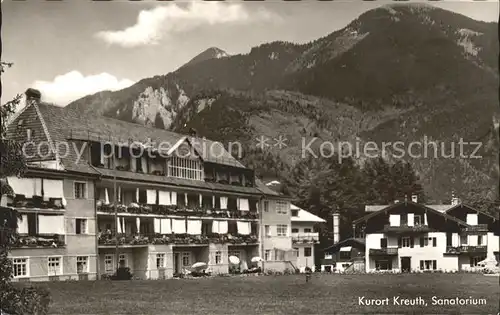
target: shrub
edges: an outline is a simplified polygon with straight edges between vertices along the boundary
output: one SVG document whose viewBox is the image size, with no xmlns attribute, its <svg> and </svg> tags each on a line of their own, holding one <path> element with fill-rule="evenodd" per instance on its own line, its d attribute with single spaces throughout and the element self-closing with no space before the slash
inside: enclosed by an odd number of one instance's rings
<svg viewBox="0 0 500 315">
<path fill-rule="evenodd" d="M 117 269 L 116 273 L 112 276 L 112 280 L 131 280 L 133 276 L 131 272 L 130 273 L 130 268 L 126 267 L 121 267 Z"/>
<path fill-rule="evenodd" d="M 0 297 L 2 311 L 4 311 L 8 314 L 15 315 L 45 315 L 49 314 L 50 294 L 48 290 L 41 288 L 27 287 L 18 289 L 11 286 L 9 286 L 7 290 L 2 290 Z"/>
</svg>

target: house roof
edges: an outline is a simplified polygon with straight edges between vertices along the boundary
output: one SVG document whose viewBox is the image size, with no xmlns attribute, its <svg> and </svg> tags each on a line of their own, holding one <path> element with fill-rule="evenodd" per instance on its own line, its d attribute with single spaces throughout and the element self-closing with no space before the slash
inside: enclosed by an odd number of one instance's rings
<svg viewBox="0 0 500 315">
<path fill-rule="evenodd" d="M 499 220 L 499 218 L 494 216 L 495 215 L 489 214 L 487 213 L 477 209 L 474 207 L 466 204 L 460 203 L 456 205 L 454 205 L 452 206 L 445 211 L 448 215 L 449 213 L 456 209 L 465 207 L 470 209 L 478 213 L 488 217 L 494 220 Z"/>
<path fill-rule="evenodd" d="M 304 222 L 323 223 L 327 221 L 311 213 L 296 206 L 292 204 L 291 206 L 291 210 L 298 210 L 298 215 L 296 216 L 292 216 L 291 221 L 294 222 Z"/>
<path fill-rule="evenodd" d="M 354 221 L 353 220 L 353 224 L 357 224 L 361 222 L 385 212 L 401 206 L 402 205 L 414 205 L 423 209 L 425 209 L 439 215 L 456 222 L 457 223 L 464 226 L 470 226 L 465 222 L 445 213 L 422 204 L 411 202 L 413 201 L 404 201 L 406 202 L 401 202 L 386 206 L 378 210 L 379 211 L 372 212 Z"/>
<path fill-rule="evenodd" d="M 376 212 L 382 209 L 384 209 L 392 205 L 366 205 L 365 208 L 365 212 Z M 424 205 L 427 207 L 436 210 L 440 212 L 446 212 L 446 210 L 451 209 L 449 208 L 454 206 L 452 205 Z"/>
<path fill-rule="evenodd" d="M 365 248 L 365 239 L 361 238 L 350 238 L 343 240 L 336 243 L 324 249 L 323 250 L 323 251 L 330 252 L 334 252 L 339 251 L 341 247 L 347 246 L 351 246 L 357 248 Z"/>
<path fill-rule="evenodd" d="M 18 121 L 28 122 L 25 127 L 33 129 L 34 135 L 31 140 L 36 144 L 45 142 L 54 147 L 60 152 L 59 157 L 53 154 L 47 154 L 46 160 L 55 160 L 59 159 L 65 171 L 76 172 L 94 176 L 113 176 L 114 171 L 122 179 L 139 180 L 177 185 L 203 186 L 205 188 L 252 194 L 270 194 L 279 196 L 279 194 L 269 189 L 263 184 L 259 184 L 255 187 L 245 187 L 212 183 L 191 181 L 179 179 L 161 177 L 154 175 L 118 171 L 96 168 L 83 159 L 79 159 L 75 149 L 70 146 L 68 151 L 56 145 L 65 143 L 69 140 L 96 141 L 107 141 L 124 144 L 133 141 L 145 143 L 149 140 L 155 145 L 162 143 L 164 148 L 170 148 L 176 145 L 188 136 L 161 129 L 152 128 L 107 117 L 90 114 L 83 115 L 77 111 L 42 102 L 32 102 L 8 125 L 7 136 L 16 140 L 26 141 L 25 133 L 20 133 L 18 129 Z M 203 161 L 241 168 L 246 168 L 230 154 L 220 143 L 206 139 L 189 137 L 190 144 L 201 154 Z M 41 160 L 38 156 L 32 160 Z"/>
</svg>

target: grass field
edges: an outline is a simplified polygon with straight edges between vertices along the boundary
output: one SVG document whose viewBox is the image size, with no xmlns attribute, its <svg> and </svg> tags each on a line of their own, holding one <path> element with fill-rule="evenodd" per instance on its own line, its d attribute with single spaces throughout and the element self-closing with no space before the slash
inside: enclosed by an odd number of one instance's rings
<svg viewBox="0 0 500 315">
<path fill-rule="evenodd" d="M 312 282 L 306 283 L 304 275 L 245 277 L 218 277 L 206 279 L 194 279 L 151 281 L 138 281 L 56 282 L 39 285 L 48 287 L 52 294 L 51 314 L 201 314 L 205 315 L 218 314 L 365 314 L 369 313 L 468 314 L 497 314 L 499 307 L 499 278 L 473 274 L 403 274 L 399 275 L 313 275 Z M 486 305 L 452 306 L 432 305 L 432 295 L 441 298 L 486 298 Z M 395 296 L 413 299 L 421 296 L 429 305 L 420 307 L 392 305 Z M 360 306 L 358 298 L 363 296 L 375 299 L 389 298 L 389 305 L 377 306 Z"/>
</svg>

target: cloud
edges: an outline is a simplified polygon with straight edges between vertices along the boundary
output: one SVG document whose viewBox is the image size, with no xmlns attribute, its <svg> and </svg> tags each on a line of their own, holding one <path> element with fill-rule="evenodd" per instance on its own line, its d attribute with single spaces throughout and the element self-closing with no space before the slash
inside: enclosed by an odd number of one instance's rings
<svg viewBox="0 0 500 315">
<path fill-rule="evenodd" d="M 216 25 L 234 23 L 246 23 L 250 21 L 273 19 L 277 21 L 278 17 L 262 8 L 250 14 L 241 4 L 229 4 L 218 2 L 212 2 L 192 1 L 186 7 L 182 7 L 176 4 L 170 4 L 165 6 L 161 6 L 148 10 L 143 10 L 139 13 L 136 24 L 122 30 L 112 31 L 102 31 L 97 33 L 96 37 L 110 44 L 115 44 L 124 47 L 133 47 L 145 45 L 154 45 L 159 43 L 161 39 L 172 34 L 191 30 L 201 26 L 209 25 Z"/>
<path fill-rule="evenodd" d="M 85 76 L 77 71 L 72 71 L 65 74 L 58 76 L 52 81 L 36 81 L 32 84 L 33 88 L 40 90 L 42 94 L 42 99 L 47 102 L 51 102 L 61 106 L 64 106 L 73 101 L 87 95 L 96 93 L 100 91 L 111 90 L 111 91 L 118 90 L 128 87 L 134 84 L 133 81 L 126 79 L 119 79 L 114 76 L 107 73 Z"/>
</svg>

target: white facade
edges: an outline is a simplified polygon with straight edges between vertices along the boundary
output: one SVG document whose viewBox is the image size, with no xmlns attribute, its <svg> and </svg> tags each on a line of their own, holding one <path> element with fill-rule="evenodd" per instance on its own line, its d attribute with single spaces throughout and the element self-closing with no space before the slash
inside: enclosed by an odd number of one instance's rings
<svg viewBox="0 0 500 315">
<path fill-rule="evenodd" d="M 293 247 L 295 249 L 297 257 L 296 266 L 301 272 L 305 272 L 306 267 L 309 267 L 314 273 L 315 269 L 315 244 L 319 242 L 319 233 L 314 231 L 315 224 L 327 222 L 326 221 L 294 205 L 291 205 L 292 217 L 292 229 L 291 227 Z"/>
<path fill-rule="evenodd" d="M 372 228 L 369 233 L 365 233 L 366 248 L 365 255 L 365 264 L 366 272 L 382 272 L 386 271 L 395 272 L 409 271 L 414 272 L 429 270 L 438 270 L 452 272 L 463 270 L 479 270 L 478 262 L 498 255 L 499 247 L 499 236 L 494 234 L 491 230 L 491 223 L 497 222 L 495 218 L 478 212 L 474 213 L 470 207 L 464 206 L 463 211 L 455 215 L 447 214 L 445 208 L 442 212 L 425 206 L 410 202 L 411 203 L 382 207 L 377 209 L 366 216 L 366 225 L 377 225 L 381 228 Z M 458 225 L 447 228 L 437 223 L 440 216 L 445 217 L 448 222 L 455 222 Z M 430 213 L 433 217 L 433 223 L 428 223 Z M 450 204 L 449 209 L 458 206 Z M 413 210 L 417 213 L 409 213 Z"/>
</svg>

